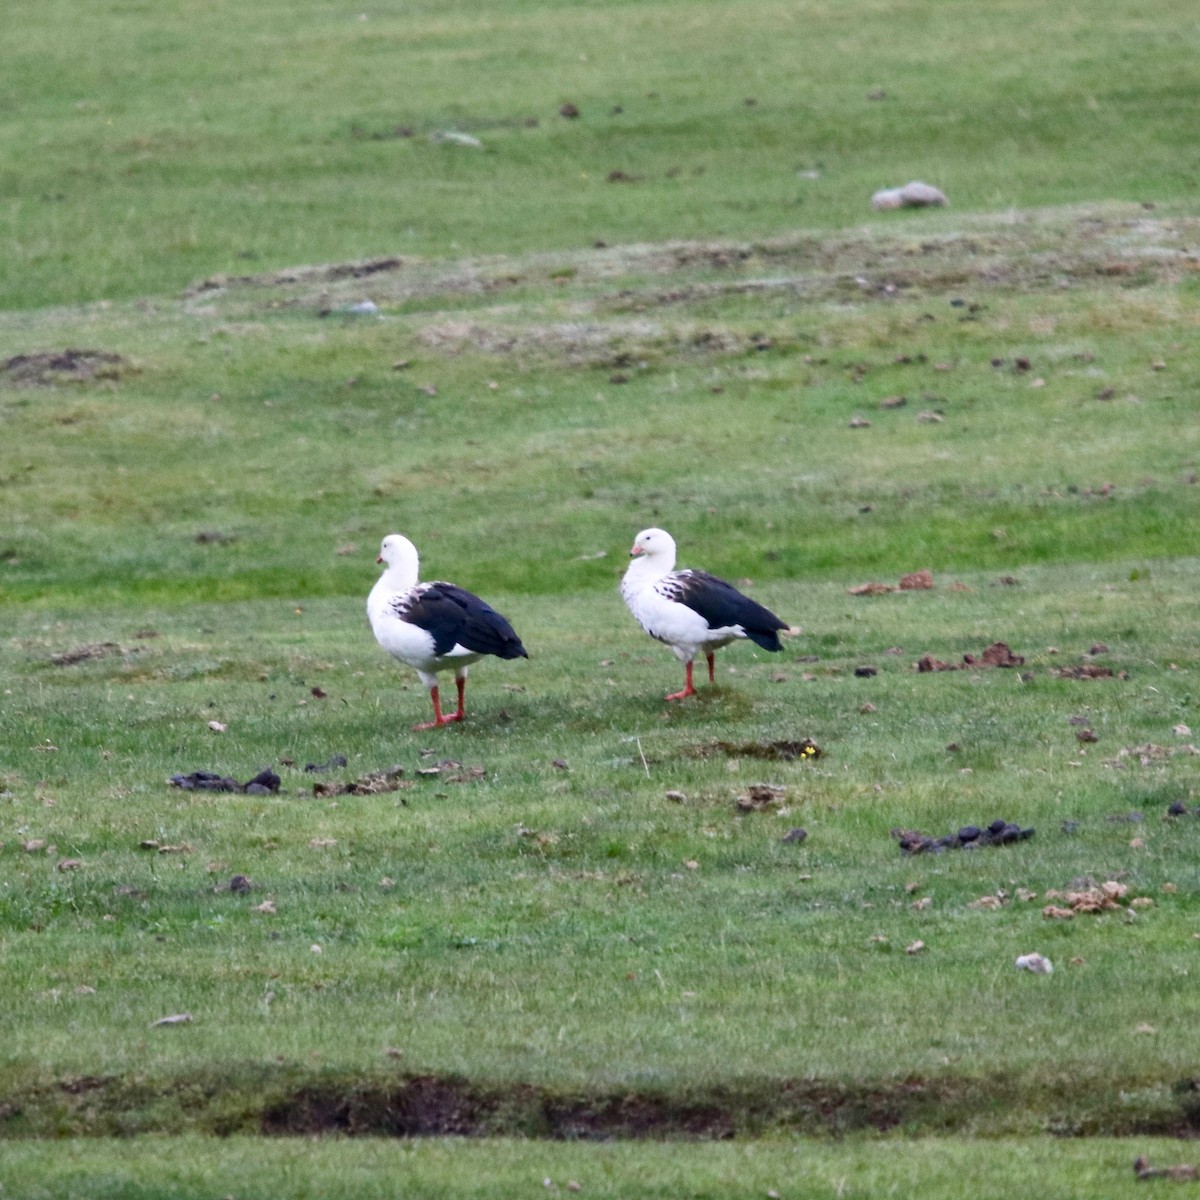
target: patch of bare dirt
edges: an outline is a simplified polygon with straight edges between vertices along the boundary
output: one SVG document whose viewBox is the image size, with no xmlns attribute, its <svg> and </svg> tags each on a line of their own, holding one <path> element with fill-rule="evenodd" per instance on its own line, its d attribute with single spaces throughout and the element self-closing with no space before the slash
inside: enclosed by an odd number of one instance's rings
<svg viewBox="0 0 1200 1200">
<path fill-rule="evenodd" d="M 446 782 L 459 783 L 473 782 L 486 777 L 486 767 L 477 764 L 465 766 L 457 760 L 446 759 L 417 769 L 416 775 L 426 778 L 437 778 Z"/>
<path fill-rule="evenodd" d="M 640 368 L 666 355 L 716 356 L 742 353 L 755 348 L 754 339 L 712 326 L 670 329 L 648 318 L 600 323 L 583 321 L 524 325 L 494 324 L 451 318 L 422 326 L 416 334 L 418 342 L 435 353 L 451 356 L 465 353 L 516 356 L 526 359 L 553 357 L 569 365 L 624 370 Z"/>
<path fill-rule="evenodd" d="M 103 658 L 124 653 L 118 643 L 110 642 L 100 642 L 81 645 L 70 650 L 52 656 L 51 661 L 55 666 L 69 666 L 84 662 Z"/>
<path fill-rule="evenodd" d="M 684 751 L 693 757 L 705 758 L 721 755 L 729 757 L 746 757 L 778 761 L 815 760 L 823 754 L 822 749 L 809 738 L 735 742 L 723 740 L 715 740 L 686 747 Z"/>
<path fill-rule="evenodd" d="M 1128 678 L 1128 673 L 1123 671 L 1119 674 L 1109 667 L 1096 664 L 1080 664 L 1055 668 L 1052 673 L 1055 677 L 1069 679 Z"/>
<path fill-rule="evenodd" d="M 463 1077 L 413 1073 L 262 1079 L 229 1079 L 218 1075 L 156 1080 L 140 1072 L 129 1076 L 69 1076 L 6 1092 L 0 1105 L 0 1136 L 125 1136 L 133 1113 L 141 1133 L 192 1131 L 200 1134 L 290 1136 L 490 1137 L 592 1140 L 668 1138 L 721 1139 L 761 1136 L 773 1131 L 814 1138 L 903 1129 L 941 1134 L 984 1129 L 999 1116 L 1002 1125 L 1016 1114 L 1046 1122 L 1057 1131 L 1096 1136 L 1157 1135 L 1194 1138 L 1200 1130 L 1200 1079 L 1164 1077 L 1175 1103 L 1147 1109 L 1129 1105 L 1123 1089 L 1145 1089 L 1148 1078 L 1110 1079 L 1103 1090 L 1082 1090 L 1070 1076 L 1024 1082 L 1009 1075 L 865 1080 L 746 1078 L 674 1092 L 645 1089 L 558 1089 L 530 1083 L 475 1083 Z M 196 1026 L 183 1011 L 174 1017 L 181 1037 Z M 388 1048 L 384 1053 L 393 1059 L 403 1052 Z"/>
<path fill-rule="evenodd" d="M 764 811 L 780 806 L 786 797 L 786 789 L 780 785 L 758 783 L 750 785 L 736 797 L 734 803 L 736 811 L 743 813 Z"/>
<path fill-rule="evenodd" d="M 119 354 L 96 349 L 69 349 L 15 355 L 0 365 L 0 377 L 19 386 L 44 387 L 101 380 L 117 380 L 133 368 L 131 361 Z"/>
<path fill-rule="evenodd" d="M 333 264 L 300 266 L 253 275 L 215 275 L 192 284 L 184 294 L 191 299 L 234 289 L 286 290 L 288 303 L 301 304 L 361 299 L 362 281 L 369 278 L 375 303 L 491 294 L 519 284 L 569 286 L 585 311 L 650 313 L 667 305 L 706 303 L 721 295 L 754 293 L 784 294 L 817 304 L 846 296 L 889 302 L 919 290 L 926 295 L 973 288 L 979 291 L 1059 289 L 1070 282 L 1126 287 L 1147 282 L 1173 282 L 1200 269 L 1200 219 L 1150 217 L 1127 206 L 1094 207 L 1029 214 L 1019 224 L 987 225 L 912 242 L 911 238 L 878 235 L 817 239 L 807 234 L 746 243 L 700 242 L 615 245 L 600 243 L 586 250 L 443 262 L 396 256 Z M 644 285 L 630 286 L 628 279 L 644 277 Z M 619 171 L 614 182 L 629 182 Z"/>
<path fill-rule="evenodd" d="M 261 1133 L 275 1136 L 360 1135 L 406 1137 L 433 1136 L 476 1137 L 506 1135 L 568 1140 L 644 1139 L 670 1137 L 719 1141 L 780 1126 L 816 1134 L 862 1129 L 887 1130 L 945 1101 L 937 1089 L 915 1079 L 871 1088 L 819 1081 L 774 1081 L 766 1089 L 716 1087 L 685 1097 L 642 1091 L 590 1094 L 561 1094 L 529 1084 L 490 1089 L 458 1078 L 424 1075 L 407 1077 L 391 1087 L 361 1088 L 316 1085 L 301 1088 L 262 1112 Z"/>
<path fill-rule="evenodd" d="M 457 1136 L 480 1135 L 490 1128 L 500 1103 L 501 1094 L 474 1087 L 462 1080 L 432 1076 L 414 1076 L 390 1090 L 345 1090 L 315 1086 L 305 1088 L 262 1112 L 261 1132 L 272 1135 L 333 1133 L 396 1136 Z"/>
<path fill-rule="evenodd" d="M 362 261 L 288 268 L 278 271 L 249 275 L 214 275 L 191 284 L 184 292 L 185 297 L 193 297 L 229 288 L 245 287 L 268 288 L 299 284 L 357 280 L 402 270 L 410 260 L 392 256 Z"/>
</svg>

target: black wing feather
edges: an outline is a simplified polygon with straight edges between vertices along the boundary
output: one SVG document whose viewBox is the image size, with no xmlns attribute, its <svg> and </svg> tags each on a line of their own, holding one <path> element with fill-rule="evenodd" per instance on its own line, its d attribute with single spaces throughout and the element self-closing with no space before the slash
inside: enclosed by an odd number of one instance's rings
<svg viewBox="0 0 1200 1200">
<path fill-rule="evenodd" d="M 456 644 L 476 653 L 493 655 L 503 659 L 529 657 L 519 638 L 507 620 L 477 596 L 456 585 L 440 581 L 421 585 L 420 594 L 408 608 L 405 618 L 427 630 L 433 636 L 435 654 L 447 654 Z"/>
<path fill-rule="evenodd" d="M 725 580 L 700 570 L 686 570 L 677 573 L 680 584 L 678 599 L 703 617 L 713 629 L 739 625 L 745 630 L 747 637 L 765 649 L 772 651 L 783 650 L 777 631 L 789 628 L 787 624 L 763 606 L 743 594 Z"/>
</svg>

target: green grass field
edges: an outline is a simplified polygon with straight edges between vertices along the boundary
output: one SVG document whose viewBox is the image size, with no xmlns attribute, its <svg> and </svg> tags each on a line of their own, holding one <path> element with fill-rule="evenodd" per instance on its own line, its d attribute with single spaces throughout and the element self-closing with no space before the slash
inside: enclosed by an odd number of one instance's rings
<svg viewBox="0 0 1200 1200">
<path fill-rule="evenodd" d="M 605 1195 L 962 1196 L 1141 1194 L 1130 1162 L 1186 1163 L 1200 1112 L 1197 648 L 1200 232 L 1191 119 L 1197 17 L 1174 2 L 1085 10 L 864 1 L 839 7 L 658 3 L 383 6 L 21 5 L 0 90 L 0 612 L 0 1123 L 3 1193 L 23 1197 L 392 1195 L 526 1196 L 531 1189 Z M 396 529 L 417 542 L 425 572 L 478 590 L 514 621 L 531 659 L 475 667 L 463 726 L 414 734 L 430 707 L 423 687 L 375 645 L 363 613 L 381 536 Z M 743 644 L 719 653 L 717 685 L 671 706 L 683 669 L 635 626 L 615 590 L 634 533 L 652 523 L 672 530 L 684 562 L 724 574 L 800 629 L 777 657 Z M 1000 818 L 1035 831 L 1016 845 L 905 856 L 895 833 L 943 834 Z M 950 192 L 946 210 L 871 214 L 871 191 L 920 176 Z M 205 769 L 246 781 L 268 766 L 282 779 L 277 794 L 185 792 L 169 778 Z M 1002 641 L 1022 662 L 919 672 L 924 655 L 956 668 Z M 809 762 L 774 756 L 805 737 L 822 751 Z M 1051 976 L 1014 968 L 1035 950 L 1054 961 Z M 895 587 L 924 569 L 932 588 Z"/>
</svg>

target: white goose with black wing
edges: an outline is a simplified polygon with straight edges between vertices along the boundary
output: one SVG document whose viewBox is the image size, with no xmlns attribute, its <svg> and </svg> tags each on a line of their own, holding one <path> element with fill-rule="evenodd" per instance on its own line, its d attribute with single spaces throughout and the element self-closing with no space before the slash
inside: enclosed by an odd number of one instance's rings
<svg viewBox="0 0 1200 1200">
<path fill-rule="evenodd" d="M 528 658 L 527 652 L 508 621 L 476 595 L 456 585 L 442 581 L 420 583 L 418 551 L 408 538 L 394 532 L 383 539 L 377 562 L 387 566 L 367 600 L 367 613 L 376 639 L 383 648 L 401 662 L 415 669 L 431 697 L 435 720 L 413 726 L 418 731 L 462 720 L 465 714 L 465 692 L 469 665 L 488 655 L 506 659 Z M 446 716 L 441 710 L 438 686 L 438 672 L 454 669 L 458 698 L 457 711 Z"/>
<path fill-rule="evenodd" d="M 702 652 L 707 661 L 710 684 L 714 679 L 714 651 L 739 639 L 749 639 L 768 651 L 782 651 L 779 633 L 789 628 L 787 623 L 725 581 L 707 572 L 689 569 L 675 570 L 676 544 L 670 534 L 659 528 L 649 528 L 637 534 L 630 552 L 632 560 L 621 582 L 621 596 L 646 633 L 670 646 L 677 658 L 685 664 L 686 680 L 683 690 L 665 696 L 667 700 L 679 700 L 695 694 L 693 683 L 693 659 Z"/>
</svg>

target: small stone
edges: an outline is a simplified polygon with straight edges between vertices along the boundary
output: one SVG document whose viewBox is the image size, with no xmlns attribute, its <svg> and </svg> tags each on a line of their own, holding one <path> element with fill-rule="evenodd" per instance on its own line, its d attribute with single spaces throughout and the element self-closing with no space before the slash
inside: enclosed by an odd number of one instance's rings
<svg viewBox="0 0 1200 1200">
<path fill-rule="evenodd" d="M 1015 967 L 1020 970 L 1025 970 L 1035 974 L 1043 974 L 1048 975 L 1053 973 L 1053 965 L 1051 961 L 1039 953 L 1031 953 L 1016 957 Z"/>
<path fill-rule="evenodd" d="M 872 208 L 879 211 L 911 207 L 944 206 L 948 203 L 947 197 L 940 189 L 919 181 L 912 181 L 904 186 L 879 190 L 872 196 L 871 203 Z"/>
<path fill-rule="evenodd" d="M 150 1023 L 151 1028 L 183 1025 L 189 1023 L 193 1020 L 192 1014 L 188 1013 L 180 1013 L 162 1017 Z"/>
</svg>

